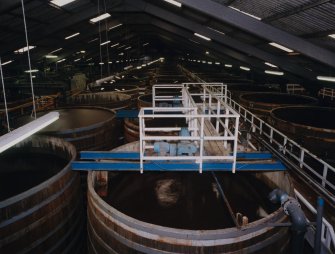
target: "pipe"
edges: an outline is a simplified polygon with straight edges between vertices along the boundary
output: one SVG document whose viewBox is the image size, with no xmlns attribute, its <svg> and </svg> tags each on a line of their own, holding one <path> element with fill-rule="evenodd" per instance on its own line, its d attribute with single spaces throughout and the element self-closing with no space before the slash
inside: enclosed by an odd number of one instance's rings
<svg viewBox="0 0 335 254">
<path fill-rule="evenodd" d="M 279 189 L 275 189 L 269 194 L 269 198 L 271 202 L 276 203 L 280 203 L 283 208 L 285 213 L 289 216 L 292 223 L 291 229 L 292 233 L 291 249 L 291 253 L 299 254 L 303 254 L 304 248 L 304 236 L 307 230 L 307 220 L 305 215 L 301 208 L 301 207 L 297 200 L 291 197 L 284 191 Z"/>
<path fill-rule="evenodd" d="M 314 247 L 314 254 L 318 254 L 321 253 L 321 243 L 322 225 L 323 216 L 324 204 L 324 200 L 320 197 L 318 197 L 317 202 L 317 210 L 316 225 L 316 229 Z"/>
</svg>

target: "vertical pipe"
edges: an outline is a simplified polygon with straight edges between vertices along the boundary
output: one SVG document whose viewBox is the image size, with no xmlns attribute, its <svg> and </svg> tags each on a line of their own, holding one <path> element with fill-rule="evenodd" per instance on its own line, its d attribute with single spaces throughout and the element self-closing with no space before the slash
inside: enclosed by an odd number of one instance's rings
<svg viewBox="0 0 335 254">
<path fill-rule="evenodd" d="M 318 254 L 321 253 L 321 240 L 322 234 L 321 236 L 322 230 L 323 211 L 324 209 L 324 200 L 320 197 L 318 197 L 317 201 L 317 205 L 316 224 L 316 229 L 314 247 L 314 254 Z"/>
</svg>

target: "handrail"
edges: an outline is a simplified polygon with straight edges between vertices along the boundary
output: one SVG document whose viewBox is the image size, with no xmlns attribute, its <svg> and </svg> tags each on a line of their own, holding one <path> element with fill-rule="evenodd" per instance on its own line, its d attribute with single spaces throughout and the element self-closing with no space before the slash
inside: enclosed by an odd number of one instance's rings
<svg viewBox="0 0 335 254">
<path fill-rule="evenodd" d="M 320 89 L 318 93 L 319 96 L 322 96 L 322 98 L 329 97 L 332 101 L 335 97 L 335 89 L 331 88 L 327 88 L 325 87 L 321 89 Z"/>
</svg>

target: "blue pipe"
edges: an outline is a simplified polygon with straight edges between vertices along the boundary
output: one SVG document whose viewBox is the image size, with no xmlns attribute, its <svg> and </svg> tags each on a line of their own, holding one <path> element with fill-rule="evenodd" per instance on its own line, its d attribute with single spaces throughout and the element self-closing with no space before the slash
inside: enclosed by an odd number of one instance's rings
<svg viewBox="0 0 335 254">
<path fill-rule="evenodd" d="M 271 202 L 276 203 L 280 203 L 283 208 L 285 213 L 289 216 L 292 224 L 291 227 L 292 234 L 291 249 L 291 253 L 298 254 L 303 254 L 304 248 L 304 237 L 307 230 L 307 225 L 308 225 L 306 217 L 302 210 L 300 205 L 297 200 L 291 197 L 284 191 L 279 189 L 275 189 L 269 194 L 269 198 Z"/>
</svg>

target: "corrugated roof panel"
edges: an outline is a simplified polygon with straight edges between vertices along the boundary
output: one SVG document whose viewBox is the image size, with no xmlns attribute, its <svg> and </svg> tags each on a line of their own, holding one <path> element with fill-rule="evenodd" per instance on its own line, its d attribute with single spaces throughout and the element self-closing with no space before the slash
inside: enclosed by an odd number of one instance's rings
<svg viewBox="0 0 335 254">
<path fill-rule="evenodd" d="M 231 6 L 239 9 L 245 12 L 252 14 L 261 18 L 266 18 L 273 15 L 291 10 L 300 6 L 304 4 L 309 4 L 307 3 L 314 1 L 312 0 L 273 0 L 269 1 L 265 0 L 247 0 L 249 1 L 241 0 L 235 0 L 231 5 Z"/>
<path fill-rule="evenodd" d="M 335 5 L 330 3 L 311 9 L 307 10 L 298 14 L 287 17 L 271 22 L 272 25 L 279 28 L 287 31 L 296 35 L 300 35 L 335 29 Z"/>
</svg>

